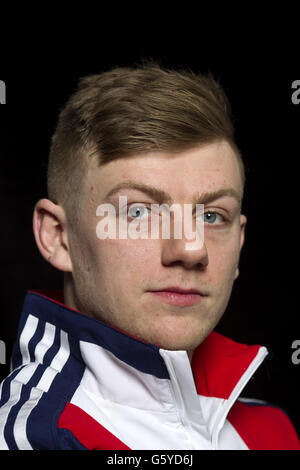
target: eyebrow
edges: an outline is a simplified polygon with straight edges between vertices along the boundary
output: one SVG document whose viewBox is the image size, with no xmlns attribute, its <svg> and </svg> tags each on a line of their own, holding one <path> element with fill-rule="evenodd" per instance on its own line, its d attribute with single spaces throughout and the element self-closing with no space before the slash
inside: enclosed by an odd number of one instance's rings
<svg viewBox="0 0 300 470">
<path fill-rule="evenodd" d="M 170 195 L 166 192 L 162 190 L 149 185 L 129 180 L 118 184 L 113 188 L 106 194 L 105 199 L 109 199 L 116 194 L 125 189 L 134 190 L 142 192 L 146 194 L 150 197 L 155 200 L 160 204 L 166 203 L 169 205 L 171 205 L 173 201 Z M 241 203 L 241 196 L 239 192 L 233 188 L 229 187 L 227 188 L 223 188 L 216 191 L 210 192 L 200 193 L 195 197 L 194 202 L 196 204 L 207 204 L 221 197 L 227 196 L 232 197 Z"/>
</svg>

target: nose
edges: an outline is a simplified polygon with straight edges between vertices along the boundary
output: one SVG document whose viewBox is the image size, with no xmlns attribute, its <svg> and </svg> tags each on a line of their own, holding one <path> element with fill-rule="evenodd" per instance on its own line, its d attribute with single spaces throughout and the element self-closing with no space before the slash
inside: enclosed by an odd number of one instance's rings
<svg viewBox="0 0 300 470">
<path fill-rule="evenodd" d="M 189 233 L 187 237 L 183 226 L 182 228 L 181 237 L 174 236 L 174 230 L 171 230 L 170 237 L 161 240 L 162 246 L 161 259 L 163 264 L 167 266 L 176 263 L 180 263 L 187 269 L 196 268 L 202 268 L 202 269 L 208 265 L 208 253 L 204 238 L 204 232 L 202 236 L 203 239 L 196 239 L 196 231 L 194 230 L 195 237 L 192 240 Z"/>
</svg>

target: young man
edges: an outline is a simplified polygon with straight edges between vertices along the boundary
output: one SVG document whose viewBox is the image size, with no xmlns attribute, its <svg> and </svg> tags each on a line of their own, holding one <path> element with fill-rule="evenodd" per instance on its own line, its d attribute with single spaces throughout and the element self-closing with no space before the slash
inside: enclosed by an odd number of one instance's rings
<svg viewBox="0 0 300 470">
<path fill-rule="evenodd" d="M 300 449 L 298 438 L 290 420 L 281 410 L 261 402 L 248 402 L 239 398 L 244 387 L 268 354 L 265 347 L 239 344 L 213 331 L 227 307 L 234 281 L 237 277 L 240 252 L 244 242 L 246 218 L 241 212 L 245 176 L 242 160 L 234 141 L 229 104 L 221 88 L 211 76 L 198 76 L 190 72 L 167 70 L 154 63 L 134 68 L 118 68 L 81 79 L 78 87 L 61 111 L 51 147 L 48 171 L 48 199 L 41 199 L 34 208 L 33 229 L 37 245 L 43 257 L 56 268 L 64 272 L 64 290 L 62 299 L 38 292 L 29 291 L 25 300 L 17 340 L 12 359 L 12 372 L 1 385 L 0 418 L 0 449 Z M 169 233 L 163 235 L 163 223 L 169 213 Z M 189 219 L 191 232 L 181 230 Z M 190 235 L 192 230 L 197 242 Z"/>
</svg>

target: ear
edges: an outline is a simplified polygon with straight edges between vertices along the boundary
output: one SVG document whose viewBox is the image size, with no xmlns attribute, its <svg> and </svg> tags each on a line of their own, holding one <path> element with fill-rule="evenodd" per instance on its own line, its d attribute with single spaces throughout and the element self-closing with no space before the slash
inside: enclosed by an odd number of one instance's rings
<svg viewBox="0 0 300 470">
<path fill-rule="evenodd" d="M 65 213 L 62 207 L 54 203 L 48 199 L 40 199 L 35 206 L 33 216 L 33 230 L 36 243 L 41 254 L 49 263 L 59 270 L 66 272 L 72 272 L 72 265 L 69 250 L 67 232 L 67 226 Z"/>
<path fill-rule="evenodd" d="M 245 236 L 245 228 L 247 221 L 247 219 L 245 215 L 241 214 L 240 217 L 240 253 L 244 244 Z M 239 274 L 239 269 L 237 266 L 234 278 L 235 281 L 238 278 Z"/>
</svg>

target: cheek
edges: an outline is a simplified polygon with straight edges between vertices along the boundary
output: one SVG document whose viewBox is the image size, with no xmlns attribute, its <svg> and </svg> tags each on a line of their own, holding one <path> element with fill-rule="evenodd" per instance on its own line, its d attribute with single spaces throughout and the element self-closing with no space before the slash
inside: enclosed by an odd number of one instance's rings
<svg viewBox="0 0 300 470">
<path fill-rule="evenodd" d="M 99 269 L 105 271 L 106 273 L 110 272 L 112 277 L 116 279 L 125 278 L 129 281 L 134 278 L 138 278 L 142 280 L 152 268 L 155 260 L 159 255 L 159 246 L 156 246 L 155 241 L 149 240 L 135 240 L 127 239 L 125 240 L 106 240 L 100 241 L 97 254 Z"/>
<path fill-rule="evenodd" d="M 212 236 L 206 237 L 206 245 L 208 253 L 209 263 L 208 267 L 211 272 L 214 272 L 215 276 L 219 278 L 228 277 L 234 276 L 236 268 L 238 263 L 240 250 L 239 237 L 230 235 L 229 237 L 220 236 L 217 234 Z"/>
</svg>

